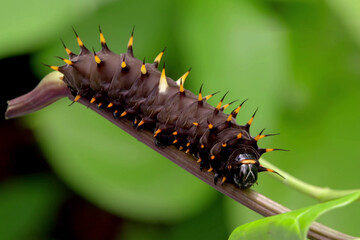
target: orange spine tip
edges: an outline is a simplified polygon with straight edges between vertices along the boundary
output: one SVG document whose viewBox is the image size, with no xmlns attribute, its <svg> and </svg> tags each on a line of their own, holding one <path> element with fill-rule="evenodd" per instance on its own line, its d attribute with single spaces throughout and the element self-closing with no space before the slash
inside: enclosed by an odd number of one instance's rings
<svg viewBox="0 0 360 240">
<path fill-rule="evenodd" d="M 228 145 L 225 143 L 223 143 L 222 146 L 224 148 Z"/>
<path fill-rule="evenodd" d="M 211 168 L 208 169 L 208 172 L 212 172 L 213 170 L 212 166 Z"/>
<path fill-rule="evenodd" d="M 132 52 L 131 47 L 132 49 L 133 43 L 134 33 L 135 25 L 132 30 L 131 36 L 128 42 L 128 49 L 130 49 L 131 51 Z"/>
<path fill-rule="evenodd" d="M 243 138 L 242 137 L 242 133 L 240 133 L 237 135 L 237 139 Z"/>
<path fill-rule="evenodd" d="M 220 91 L 216 92 L 212 94 L 205 96 L 206 97 L 202 99 L 205 100 L 206 100 L 206 101 L 218 93 L 220 93 L 218 92 Z"/>
<path fill-rule="evenodd" d="M 69 65 L 72 65 L 74 63 L 72 61 L 67 59 L 63 59 L 64 62 Z"/>
<path fill-rule="evenodd" d="M 119 116 L 122 117 L 123 117 L 128 113 L 126 111 L 122 112 L 123 113 Z"/>
<path fill-rule="evenodd" d="M 254 119 L 254 117 L 250 117 L 252 118 L 248 121 L 247 125 L 251 125 Z"/>
<path fill-rule="evenodd" d="M 155 131 L 154 136 L 155 137 L 163 130 L 159 129 Z"/>
<path fill-rule="evenodd" d="M 189 74 L 191 69 L 189 70 L 184 74 L 183 75 L 181 78 L 183 79 L 183 81 L 184 83 Z"/>
<path fill-rule="evenodd" d="M 209 158 L 212 160 L 216 159 L 215 158 L 215 156 L 213 155 Z"/>
<path fill-rule="evenodd" d="M 178 141 L 176 138 L 173 142 L 173 144 L 177 143 Z"/>
<path fill-rule="evenodd" d="M 222 107 L 223 111 L 224 110 L 230 106 L 230 103 L 227 104 Z"/>
<path fill-rule="evenodd" d="M 229 92 L 226 92 L 218 104 L 216 108 L 216 110 L 220 110 L 221 108 L 221 106 L 225 98 L 228 93 Z"/>
<path fill-rule="evenodd" d="M 59 67 L 57 66 L 49 66 L 50 68 L 56 71 L 59 71 Z"/>
<path fill-rule="evenodd" d="M 232 118 L 232 114 L 230 114 L 227 119 L 227 122 L 230 122 Z"/>
<path fill-rule="evenodd" d="M 238 114 L 241 108 L 241 105 L 239 106 L 234 110 L 234 114 Z"/>
<path fill-rule="evenodd" d="M 253 139 L 256 141 L 257 141 L 265 137 L 267 135 L 258 135 Z"/>
<path fill-rule="evenodd" d="M 248 100 L 247 99 L 243 101 L 231 114 L 232 114 L 235 119 L 236 117 L 244 103 Z"/>
<path fill-rule="evenodd" d="M 264 133 L 265 128 L 253 139 L 256 141 L 260 140 L 260 139 L 265 137 L 267 135 L 262 135 L 263 131 Z"/>
<path fill-rule="evenodd" d="M 155 65 L 156 64 L 159 64 L 163 56 L 164 52 L 166 48 L 164 48 L 156 57 L 154 60 Z"/>
<path fill-rule="evenodd" d="M 145 123 L 142 119 L 137 126 L 139 127 Z"/>
<path fill-rule="evenodd" d="M 96 100 L 97 99 L 93 97 L 90 101 L 91 104 L 95 102 Z"/>
<path fill-rule="evenodd" d="M 102 63 L 101 62 L 100 58 L 96 55 L 94 57 L 96 63 L 98 64 Z"/>
<path fill-rule="evenodd" d="M 205 100 L 211 99 L 210 98 L 214 95 L 212 94 L 208 95 L 205 97 Z"/>
<path fill-rule="evenodd" d="M 252 123 L 256 114 L 258 110 L 259 109 L 256 109 L 250 120 L 249 120 L 247 124 L 248 126 L 249 127 Z"/>
<path fill-rule="evenodd" d="M 220 108 L 222 109 L 219 110 L 224 111 L 226 109 L 232 104 L 237 101 L 239 100 L 234 100 L 236 101 L 233 101 L 227 104 Z"/>
<path fill-rule="evenodd" d="M 191 67 L 187 72 L 182 75 L 176 82 L 178 85 L 184 84 L 186 79 L 188 76 L 191 70 Z"/>
<path fill-rule="evenodd" d="M 73 30 L 75 34 L 78 44 L 81 48 L 85 48 L 83 43 L 77 33 L 73 27 Z"/>
<path fill-rule="evenodd" d="M 102 105 L 101 101 L 98 105 L 98 107 L 101 107 Z"/>
<path fill-rule="evenodd" d="M 202 159 L 200 157 L 197 161 L 197 163 L 203 162 L 202 161 Z"/>
<path fill-rule="evenodd" d="M 74 97 L 74 102 L 76 102 L 82 97 L 80 95 L 76 95 L 75 99 Z"/>
<path fill-rule="evenodd" d="M 213 129 L 213 124 L 209 123 L 208 126 L 209 129 Z"/>
<path fill-rule="evenodd" d="M 222 179 L 222 183 L 224 183 L 226 181 L 226 177 L 223 177 Z"/>
<path fill-rule="evenodd" d="M 101 45 L 105 45 L 106 43 L 106 41 L 102 32 L 100 32 L 100 41 Z"/>
<path fill-rule="evenodd" d="M 72 54 L 71 50 L 66 47 L 65 46 L 65 50 L 69 56 L 70 55 Z"/>
<path fill-rule="evenodd" d="M 264 152 L 270 152 L 276 150 L 273 148 L 268 148 L 264 150 L 266 151 Z"/>
<path fill-rule="evenodd" d="M 180 92 L 183 93 L 184 91 L 184 87 L 181 79 L 180 88 Z"/>
<path fill-rule="evenodd" d="M 174 131 L 172 135 L 176 136 L 178 133 L 177 131 Z"/>
<path fill-rule="evenodd" d="M 106 42 L 104 35 L 102 32 L 100 25 L 99 28 L 99 33 L 101 46 L 106 49 L 108 48 Z"/>
<path fill-rule="evenodd" d="M 128 45 L 127 47 L 130 48 L 133 46 L 133 36 L 132 34 L 129 40 Z"/>
<path fill-rule="evenodd" d="M 191 152 L 190 151 L 190 149 L 188 149 L 184 152 L 187 153 Z"/>
<path fill-rule="evenodd" d="M 144 61 L 141 67 L 141 73 L 142 75 L 146 75 L 147 74 L 147 70 L 145 65 L 145 61 Z"/>
<path fill-rule="evenodd" d="M 113 105 L 113 103 L 109 103 L 107 106 L 107 108 L 111 108 Z"/>
<path fill-rule="evenodd" d="M 201 146 L 201 148 L 204 148 L 205 147 L 202 143 Z"/>
<path fill-rule="evenodd" d="M 180 151 L 184 149 L 183 148 L 181 145 L 179 148 Z"/>
<path fill-rule="evenodd" d="M 203 83 L 200 87 L 198 97 L 198 101 L 199 103 L 203 101 L 202 92 Z"/>
<path fill-rule="evenodd" d="M 198 126 L 199 126 L 199 123 L 195 122 L 193 122 L 193 125 Z"/>
<path fill-rule="evenodd" d="M 76 36 L 78 44 L 80 47 L 83 47 L 84 45 L 81 39 L 77 36 Z"/>
<path fill-rule="evenodd" d="M 220 110 L 222 103 L 222 101 L 220 101 L 216 107 L 217 110 Z"/>
<path fill-rule="evenodd" d="M 121 68 L 123 68 L 123 69 L 127 67 L 125 60 L 123 60 L 121 64 Z"/>
<path fill-rule="evenodd" d="M 190 146 L 190 142 L 189 141 L 186 145 L 188 148 Z"/>
</svg>

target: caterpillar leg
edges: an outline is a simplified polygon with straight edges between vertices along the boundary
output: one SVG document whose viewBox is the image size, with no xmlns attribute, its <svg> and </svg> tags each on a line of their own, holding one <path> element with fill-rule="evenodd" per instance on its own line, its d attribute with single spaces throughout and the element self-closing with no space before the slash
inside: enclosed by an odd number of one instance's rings
<svg viewBox="0 0 360 240">
<path fill-rule="evenodd" d="M 214 178 L 214 185 L 216 185 L 218 180 L 220 176 L 220 174 L 219 173 L 215 173 Z"/>
</svg>

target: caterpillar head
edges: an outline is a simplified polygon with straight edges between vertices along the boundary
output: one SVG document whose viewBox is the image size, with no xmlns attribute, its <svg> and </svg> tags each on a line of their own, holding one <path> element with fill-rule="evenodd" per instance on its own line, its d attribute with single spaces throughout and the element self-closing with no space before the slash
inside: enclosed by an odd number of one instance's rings
<svg viewBox="0 0 360 240">
<path fill-rule="evenodd" d="M 242 146 L 242 147 L 235 150 L 230 156 L 227 163 L 227 168 L 230 172 L 232 179 L 237 186 L 242 189 L 245 189 L 250 187 L 257 182 L 258 172 L 266 171 L 275 173 L 281 176 L 281 175 L 271 169 L 266 168 L 260 165 L 258 160 L 260 156 L 256 150 L 251 147 L 246 146 Z"/>
<path fill-rule="evenodd" d="M 231 173 L 232 179 L 239 188 L 244 189 L 251 187 L 257 181 L 258 169 L 259 165 L 257 156 L 254 151 L 255 150 L 250 149 L 243 147 L 245 148 L 240 148 L 234 151 L 230 156 L 227 164 L 227 168 Z"/>
</svg>

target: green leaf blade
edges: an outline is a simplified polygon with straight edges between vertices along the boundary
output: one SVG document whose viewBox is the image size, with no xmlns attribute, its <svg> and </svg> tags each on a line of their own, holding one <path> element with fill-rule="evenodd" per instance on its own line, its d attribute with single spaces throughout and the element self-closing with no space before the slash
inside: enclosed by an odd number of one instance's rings
<svg viewBox="0 0 360 240">
<path fill-rule="evenodd" d="M 246 224 L 240 226 L 235 229 L 230 236 L 228 240 L 255 239 L 266 239 L 270 240 L 281 239 L 292 239 L 301 240 L 306 239 L 307 233 L 313 221 L 321 215 L 333 209 L 345 206 L 357 200 L 360 196 L 360 192 L 357 192 L 338 199 L 318 204 L 297 210 L 290 212 L 266 218 Z"/>
</svg>

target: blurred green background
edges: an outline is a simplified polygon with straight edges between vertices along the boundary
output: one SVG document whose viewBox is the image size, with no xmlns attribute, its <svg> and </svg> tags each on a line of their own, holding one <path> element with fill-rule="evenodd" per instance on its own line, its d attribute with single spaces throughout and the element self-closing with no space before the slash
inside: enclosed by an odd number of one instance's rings
<svg viewBox="0 0 360 240">
<path fill-rule="evenodd" d="M 31 1 L 2 1 L 0 52 L 2 73 L 1 106 L 5 112 L 5 101 L 28 91 L 49 71 L 39 63 L 55 65 L 63 64 L 55 56 L 67 57 L 59 38 L 75 53 L 79 50 L 71 27 L 74 26 L 87 48 L 100 49 L 98 28 L 100 24 L 110 49 L 118 53 L 124 52 L 133 26 L 135 25 L 134 53 L 136 57 L 150 61 L 166 46 L 165 57 L 168 76 L 177 79 L 191 66 L 193 69 L 185 85 L 195 93 L 204 82 L 203 94 L 230 90 L 227 100 L 250 98 L 238 116 L 239 124 L 247 122 L 254 110 L 259 107 L 252 129 L 253 136 L 266 126 L 266 133 L 281 133 L 280 136 L 261 140 L 260 146 L 290 149 L 290 152 L 267 153 L 264 157 L 285 171 L 311 184 L 338 189 L 359 188 L 360 146 L 359 110 L 360 96 L 360 2 L 355 0 L 339 1 L 334 0 L 320 1 L 221 1 L 105 1 L 95 0 Z M 43 110 L 20 119 L 1 122 L 0 227 L 0 239 L 206 239 L 226 239 L 236 226 L 262 217 L 216 191 L 80 104 L 69 106 L 70 100 L 64 99 Z M 285 186 L 266 173 L 261 173 L 255 190 L 294 210 L 317 202 Z M 360 209 L 357 203 L 324 215 L 318 221 L 348 234 L 360 235 L 358 225 Z M 215 104 L 219 98 L 210 100 Z"/>
</svg>

